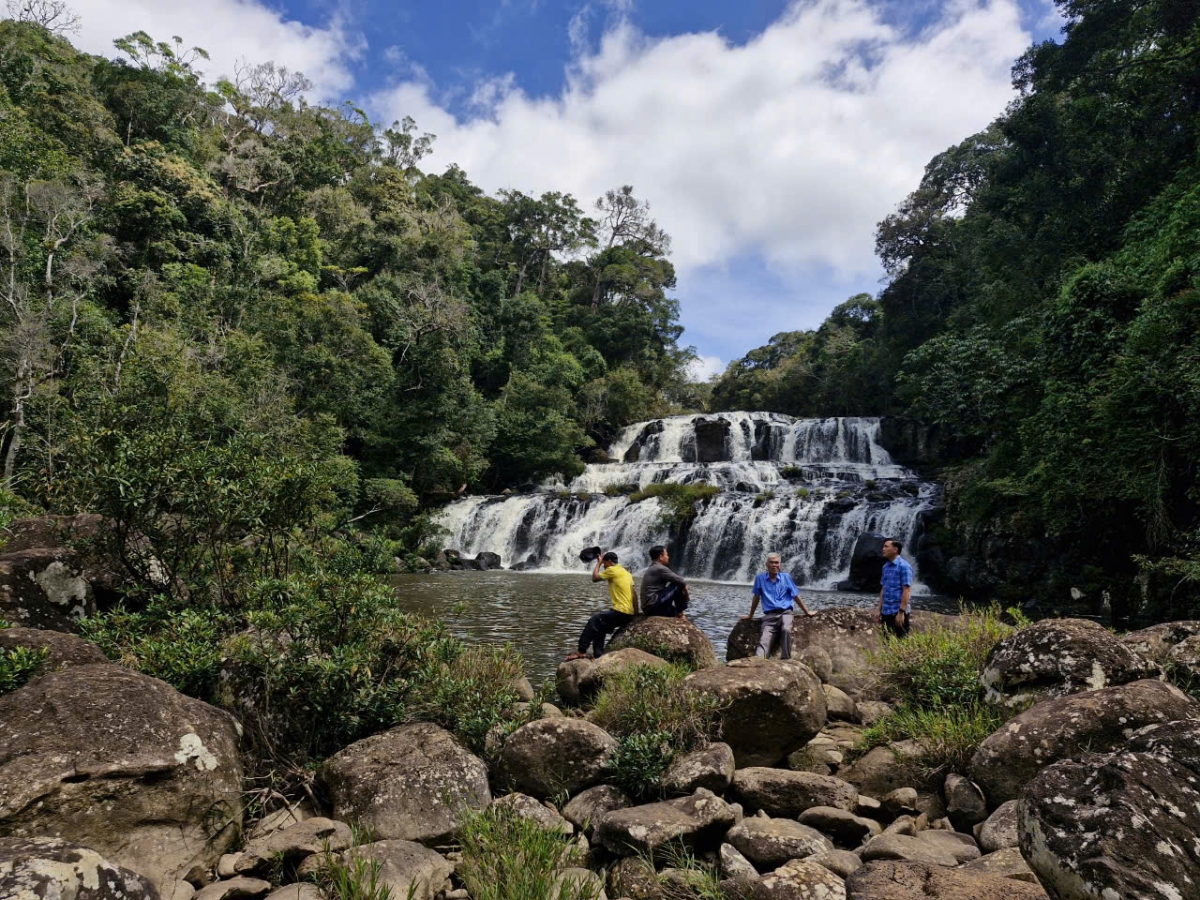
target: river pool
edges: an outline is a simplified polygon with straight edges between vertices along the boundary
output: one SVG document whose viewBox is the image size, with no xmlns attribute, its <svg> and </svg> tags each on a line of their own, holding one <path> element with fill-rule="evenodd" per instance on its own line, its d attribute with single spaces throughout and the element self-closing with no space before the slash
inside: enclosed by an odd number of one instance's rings
<svg viewBox="0 0 1200 900">
<path fill-rule="evenodd" d="M 559 662 L 574 649 L 582 627 L 590 615 L 608 606 L 607 585 L 591 583 L 589 575 L 495 572 L 460 572 L 397 576 L 393 580 L 401 609 L 444 621 L 457 636 L 473 642 L 510 643 L 523 654 L 531 678 L 535 683 L 553 676 Z M 690 619 L 714 642 L 719 656 L 724 657 L 726 639 L 736 620 L 750 610 L 750 584 L 691 581 Z M 801 595 L 812 610 L 838 606 L 873 606 L 878 595 L 802 589 Z M 922 609 L 940 612 L 957 612 L 955 602 L 944 597 L 916 596 L 912 603 L 918 615 Z"/>
</svg>

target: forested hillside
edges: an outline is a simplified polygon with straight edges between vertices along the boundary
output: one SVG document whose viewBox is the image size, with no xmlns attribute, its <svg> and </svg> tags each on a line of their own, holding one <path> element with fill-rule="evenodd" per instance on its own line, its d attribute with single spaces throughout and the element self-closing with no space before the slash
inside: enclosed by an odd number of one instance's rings
<svg viewBox="0 0 1200 900">
<path fill-rule="evenodd" d="M 1065 0 L 1058 4 L 1067 21 L 1064 38 L 1030 48 L 1013 69 L 1019 98 L 991 127 L 932 159 L 918 188 L 878 227 L 877 250 L 890 279 L 878 298 L 857 297 L 837 309 L 817 331 L 785 333 L 733 364 L 714 388 L 715 408 L 759 408 L 804 415 L 904 413 L 936 426 L 941 444 L 954 447 L 946 553 L 972 553 L 976 570 L 957 580 L 962 588 L 992 589 L 1003 578 L 1014 595 L 1067 599 L 1072 586 L 1091 601 L 1158 615 L 1194 610 L 1200 574 L 1200 480 L 1200 173 L 1197 159 L 1200 118 L 1200 5 L 1190 0 Z"/>
<path fill-rule="evenodd" d="M 691 403 L 682 370 L 691 354 L 680 347 L 668 238 L 629 187 L 612 190 L 593 207 L 558 193 L 486 195 L 457 167 L 433 177 L 417 168 L 433 141 L 410 121 L 381 128 L 357 108 L 309 105 L 304 77 L 264 62 L 211 85 L 203 82 L 204 52 L 134 34 L 120 41 L 116 61 L 84 55 L 34 23 L 0 21 L 0 264 L 5 486 L 27 501 L 56 510 L 105 508 L 108 491 L 145 491 L 160 511 L 179 502 L 159 495 L 217 482 L 261 490 L 263 508 L 280 517 L 371 515 L 371 524 L 406 520 L 419 504 L 471 487 L 498 489 L 581 469 L 579 455 L 623 425 Z M 271 490 L 303 471 L 286 512 Z M 157 477 L 172 468 L 170 488 Z"/>
</svg>

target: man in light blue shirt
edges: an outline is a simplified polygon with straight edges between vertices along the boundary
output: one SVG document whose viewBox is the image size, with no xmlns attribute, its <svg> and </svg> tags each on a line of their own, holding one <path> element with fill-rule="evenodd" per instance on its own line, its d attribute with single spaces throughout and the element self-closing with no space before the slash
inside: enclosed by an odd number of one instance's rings
<svg viewBox="0 0 1200 900">
<path fill-rule="evenodd" d="M 793 604 L 798 603 L 806 616 L 813 616 L 799 596 L 797 587 L 790 575 L 781 571 L 781 559 L 778 553 L 770 553 L 767 558 L 767 572 L 758 574 L 754 582 L 751 612 L 744 619 L 751 620 L 761 600 L 764 615 L 761 628 L 760 639 L 756 652 L 757 657 L 768 657 L 778 635 L 780 648 L 780 658 L 786 660 L 791 658 L 793 619 Z"/>
<path fill-rule="evenodd" d="M 911 589 L 914 579 L 914 573 L 910 564 L 900 556 L 902 546 L 900 542 L 892 537 L 884 541 L 882 552 L 886 560 L 881 573 L 881 589 L 878 619 L 888 631 L 901 638 L 908 634 L 911 626 L 911 612 L 910 607 Z"/>
</svg>

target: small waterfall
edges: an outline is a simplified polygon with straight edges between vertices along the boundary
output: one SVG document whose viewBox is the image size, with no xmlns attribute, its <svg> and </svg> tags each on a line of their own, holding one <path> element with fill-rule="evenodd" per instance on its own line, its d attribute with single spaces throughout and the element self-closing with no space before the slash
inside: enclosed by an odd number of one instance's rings
<svg viewBox="0 0 1200 900">
<path fill-rule="evenodd" d="M 831 589 L 847 577 L 855 542 L 863 533 L 878 532 L 902 539 L 907 558 L 923 512 L 937 504 L 941 489 L 895 463 L 878 441 L 879 419 L 863 417 L 797 419 L 779 414 L 735 412 L 671 417 L 624 428 L 607 452 L 611 462 L 593 464 L 568 484 L 555 480 L 533 493 L 504 497 L 470 497 L 451 504 L 443 511 L 439 523 L 451 533 L 447 545 L 471 556 L 484 551 L 498 552 L 504 565 L 553 571 L 580 571 L 578 553 L 584 546 L 599 545 L 618 552 L 634 571 L 644 568 L 646 548 L 655 543 L 671 544 L 660 501 L 653 498 L 632 504 L 623 494 L 656 483 L 712 484 L 722 491 L 703 504 L 673 552 L 674 567 L 689 577 L 745 583 L 762 569 L 767 552 L 778 552 L 798 583 Z"/>
</svg>

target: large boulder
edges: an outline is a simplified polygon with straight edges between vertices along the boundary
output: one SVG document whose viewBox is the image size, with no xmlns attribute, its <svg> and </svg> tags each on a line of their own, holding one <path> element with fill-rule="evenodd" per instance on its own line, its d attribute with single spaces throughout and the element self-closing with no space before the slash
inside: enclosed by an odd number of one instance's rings
<svg viewBox="0 0 1200 900">
<path fill-rule="evenodd" d="M 608 785 L 598 785 L 583 791 L 569 801 L 563 809 L 562 814 L 573 826 L 586 834 L 591 835 L 598 821 L 607 813 L 615 810 L 628 808 L 634 805 L 632 800 L 618 788 Z"/>
<path fill-rule="evenodd" d="M 601 782 L 617 747 L 617 742 L 603 729 L 582 719 L 550 718 L 529 723 L 514 731 L 505 742 L 499 761 L 498 778 L 506 787 L 543 799 L 562 793 L 572 795 Z"/>
<path fill-rule="evenodd" d="M 836 777 L 801 771 L 794 771 L 765 767 L 748 767 L 735 771 L 732 786 L 732 796 L 749 812 L 765 811 L 768 815 L 794 818 L 812 807 L 833 807 L 852 812 L 856 807 L 859 794 L 854 786 Z"/>
<path fill-rule="evenodd" d="M 370 866 L 378 868 L 377 885 L 391 889 L 391 897 L 395 900 L 433 900 L 449 888 L 449 880 L 454 868 L 453 864 L 436 852 L 418 843 L 399 840 L 382 840 L 358 846 L 346 851 L 342 857 L 347 861 L 361 859 Z"/>
<path fill-rule="evenodd" d="M 968 779 L 951 772 L 946 778 L 943 788 L 947 815 L 956 830 L 966 832 L 971 831 L 975 825 L 981 823 L 987 818 L 988 812 L 987 803 L 980 788 Z"/>
<path fill-rule="evenodd" d="M 633 620 L 615 636 L 609 645 L 610 650 L 616 651 L 629 647 L 640 649 L 668 661 L 686 664 L 695 670 L 720 665 L 715 648 L 710 639 L 695 625 L 686 619 L 642 616 Z"/>
<path fill-rule="evenodd" d="M 1080 619 L 1051 619 L 1038 622 L 999 641 L 989 653 L 982 671 L 981 680 L 990 701 L 1017 704 L 1028 700 L 1060 697 L 1083 691 L 1093 691 L 1142 679 L 1156 673 L 1156 667 L 1097 623 Z"/>
<path fill-rule="evenodd" d="M 0 837 L 0 897 L 16 900 L 160 900 L 160 894 L 152 883 L 143 876 L 110 862 L 93 850 L 64 840 L 41 837 L 30 838 Z"/>
<path fill-rule="evenodd" d="M 346 823 L 321 817 L 313 817 L 254 839 L 237 858 L 232 868 L 237 875 L 266 875 L 272 867 L 281 864 L 295 866 L 307 858 L 323 851 L 338 852 L 349 848 L 353 842 L 352 831 Z"/>
<path fill-rule="evenodd" d="M 705 788 L 718 794 L 723 794 L 729 786 L 735 771 L 735 759 L 731 749 L 726 743 L 714 742 L 704 747 L 676 758 L 669 767 L 663 778 L 663 786 L 670 793 L 689 794 L 700 788 Z"/>
<path fill-rule="evenodd" d="M 799 815 L 798 819 L 800 823 L 816 829 L 831 838 L 838 846 L 850 849 L 857 848 L 867 840 L 879 835 L 883 829 L 877 821 L 836 807 L 819 806 L 810 808 Z"/>
<path fill-rule="evenodd" d="M 574 826 L 554 809 L 530 796 L 518 792 L 506 795 L 493 801 L 492 808 L 532 822 L 547 830 L 558 830 L 567 835 L 574 834 Z"/>
<path fill-rule="evenodd" d="M 816 736 L 826 721 L 825 695 L 819 680 L 808 668 L 798 663 L 767 660 L 752 657 L 692 673 L 683 682 L 688 688 L 715 697 L 721 705 L 722 737 L 732 748 L 738 766 L 764 766 L 777 764 Z"/>
<path fill-rule="evenodd" d="M 1039 886 L 1025 883 L 983 872 L 946 868 L 931 864 L 912 861 L 880 861 L 868 863 L 845 879 L 847 900 L 967 900 L 1047 900 L 1045 891 Z"/>
<path fill-rule="evenodd" d="M 685 441 L 682 451 L 683 462 L 712 463 L 730 461 L 729 436 L 732 423 L 721 417 L 710 418 L 699 417 L 693 421 L 694 441 Z"/>
<path fill-rule="evenodd" d="M 585 698 L 598 692 L 608 678 L 636 667 L 662 668 L 668 665 L 665 660 L 637 648 L 628 648 L 607 652 L 581 672 L 578 683 L 580 697 Z"/>
<path fill-rule="evenodd" d="M 882 569 L 886 561 L 882 553 L 887 536 L 875 533 L 863 533 L 857 538 L 852 553 L 849 572 L 849 578 L 854 590 L 877 593 L 880 589 Z"/>
<path fill-rule="evenodd" d="M 75 635 L 35 628 L 12 627 L 0 630 L 0 651 L 21 648 L 46 651 L 47 655 L 38 675 L 78 665 L 85 665 L 109 662 L 98 646 Z"/>
<path fill-rule="evenodd" d="M 1041 702 L 1011 720 L 986 739 L 973 756 L 969 768 L 971 778 L 981 787 L 990 806 L 994 807 L 1018 797 L 1022 789 L 1040 770 L 1053 763 L 1085 751 L 1102 752 L 1122 746 L 1132 732 L 1142 727 L 1200 715 L 1200 705 L 1176 688 L 1161 681 L 1145 680 L 1077 694 Z"/>
<path fill-rule="evenodd" d="M 166 683 L 112 664 L 79 665 L 43 676 L 0 699 L 0 834 L 17 837 L 52 836 L 74 841 L 151 880 L 166 897 L 194 866 L 212 866 L 236 837 L 241 824 L 242 773 L 236 724 L 228 714 L 179 693 Z"/>
<path fill-rule="evenodd" d="M 492 801 L 485 764 L 460 745 L 449 732 L 433 724 L 419 723 L 401 726 L 356 742 L 329 759 L 321 769 L 321 778 L 329 793 L 334 818 L 368 827 L 376 838 L 434 844 L 448 840 L 456 833 L 462 808 L 483 809 Z"/>
<path fill-rule="evenodd" d="M 833 842 L 816 830 L 787 818 L 771 818 L 755 816 L 747 818 L 729 830 L 725 839 L 761 872 L 769 872 L 791 860 L 808 857 L 834 849 Z"/>
<path fill-rule="evenodd" d="M 839 776 L 865 794 L 881 798 L 895 791 L 918 783 L 925 791 L 935 787 L 929 778 L 920 776 L 920 760 L 924 753 L 921 744 L 914 740 L 905 740 L 873 748 L 849 766 L 839 770 Z"/>
<path fill-rule="evenodd" d="M 584 696 L 582 685 L 595 663 L 592 659 L 581 658 L 560 663 L 556 671 L 556 687 L 558 695 L 566 706 L 577 706 L 583 702 Z"/>
<path fill-rule="evenodd" d="M 1200 887 L 1200 851 L 1195 840 L 1200 831 L 1200 721 L 1192 720 L 1152 727 L 1136 734 L 1127 747 L 1107 755 L 1091 755 L 1059 762 L 1042 771 L 1023 791 L 1017 810 L 1021 853 L 1054 900 L 1108 900 L 1112 898 L 1192 898 Z"/>
<path fill-rule="evenodd" d="M 1165 663 L 1172 648 L 1186 639 L 1200 634 L 1200 621 L 1179 621 L 1157 624 L 1125 635 L 1121 639 L 1124 644 L 1136 653 L 1146 659 L 1159 664 Z"/>
<path fill-rule="evenodd" d="M 700 788 L 694 795 L 641 806 L 611 811 L 600 818 L 596 830 L 596 840 L 599 845 L 618 855 L 643 855 L 651 853 L 672 842 L 679 842 L 693 847 L 720 843 L 719 838 L 735 823 L 736 815 L 734 808 L 709 791 Z"/>
<path fill-rule="evenodd" d="M 748 900 L 845 900 L 846 894 L 843 879 L 825 866 L 807 859 L 793 859 L 774 871 L 749 883 Z"/>
</svg>

